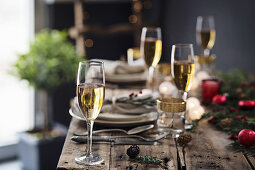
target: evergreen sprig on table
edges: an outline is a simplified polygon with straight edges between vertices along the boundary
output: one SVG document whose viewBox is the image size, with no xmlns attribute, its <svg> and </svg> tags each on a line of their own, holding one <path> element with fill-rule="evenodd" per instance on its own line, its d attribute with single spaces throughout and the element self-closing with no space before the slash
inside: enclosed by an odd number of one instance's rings
<svg viewBox="0 0 255 170">
<path fill-rule="evenodd" d="M 227 96 L 227 102 L 225 105 L 211 104 L 206 107 L 212 112 L 203 115 L 201 119 L 197 120 L 193 121 L 193 126 L 195 127 L 198 125 L 199 121 L 203 119 L 207 119 L 209 123 L 219 130 L 224 131 L 229 135 L 229 138 L 233 139 L 233 143 L 231 145 L 235 151 L 239 152 L 243 152 L 243 153 L 248 155 L 255 156 L 255 146 L 247 147 L 242 146 L 237 139 L 238 133 L 243 129 L 248 129 L 255 130 L 255 109 L 246 110 L 242 110 L 238 105 L 239 100 L 255 100 L 255 82 L 253 77 L 249 77 L 246 73 L 239 70 L 234 70 L 227 73 L 220 72 L 219 76 L 222 82 L 221 90 L 221 94 Z"/>
</svg>

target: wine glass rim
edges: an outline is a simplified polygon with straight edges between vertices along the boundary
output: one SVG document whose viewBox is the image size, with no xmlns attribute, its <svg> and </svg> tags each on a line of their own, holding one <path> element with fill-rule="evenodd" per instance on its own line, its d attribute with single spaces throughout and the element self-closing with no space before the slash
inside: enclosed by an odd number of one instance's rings
<svg viewBox="0 0 255 170">
<path fill-rule="evenodd" d="M 210 15 L 206 16 L 197 16 L 197 18 L 201 18 L 202 19 L 206 18 L 210 18 L 214 19 L 214 16 L 213 15 Z"/>
<path fill-rule="evenodd" d="M 176 47 L 193 47 L 193 44 L 189 44 L 181 43 L 177 43 L 179 44 L 175 44 L 171 46 L 175 48 Z"/>
<path fill-rule="evenodd" d="M 149 26 L 147 27 L 143 27 L 143 29 L 152 30 L 157 30 L 162 28 L 158 27 Z"/>
<path fill-rule="evenodd" d="M 86 60 L 78 62 L 82 64 L 87 64 L 100 65 L 104 64 L 104 62 L 100 60 L 94 59 L 90 60 Z"/>
</svg>

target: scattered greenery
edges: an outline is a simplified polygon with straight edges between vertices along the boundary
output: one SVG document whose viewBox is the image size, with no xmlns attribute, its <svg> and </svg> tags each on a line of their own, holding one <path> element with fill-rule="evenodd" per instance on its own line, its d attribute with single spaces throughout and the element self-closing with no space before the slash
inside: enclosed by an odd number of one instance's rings
<svg viewBox="0 0 255 170">
<path fill-rule="evenodd" d="M 222 81 L 221 93 L 227 96 L 227 101 L 226 105 L 211 104 L 207 106 L 211 112 L 203 115 L 201 119 L 193 121 L 193 130 L 198 125 L 199 121 L 203 119 L 207 119 L 213 126 L 219 130 L 224 131 L 233 139 L 233 143 L 231 145 L 235 151 L 240 151 L 246 154 L 250 155 L 255 156 L 255 146 L 247 148 L 241 145 L 237 139 L 238 133 L 243 129 L 250 129 L 255 130 L 255 110 L 243 110 L 238 107 L 238 102 L 241 100 L 255 100 L 255 90 L 254 79 L 250 78 L 246 73 L 239 70 L 234 70 L 226 73 L 220 73 L 219 76 Z M 225 118 L 230 118 L 232 122 L 227 126 L 222 126 L 222 120 L 227 119 Z"/>
<path fill-rule="evenodd" d="M 144 164 L 150 164 L 159 165 L 164 162 L 161 161 L 163 160 L 158 160 L 156 157 L 148 156 L 138 156 L 133 160 L 136 161 L 139 163 Z"/>
<path fill-rule="evenodd" d="M 54 30 L 50 31 L 46 30 L 43 30 L 36 35 L 34 41 L 30 45 L 29 52 L 25 54 L 20 54 L 17 60 L 14 65 L 14 69 L 10 72 L 15 75 L 21 79 L 28 80 L 29 84 L 37 89 L 41 89 L 45 90 L 49 92 L 58 87 L 62 84 L 68 82 L 74 81 L 76 76 L 76 72 L 78 65 L 78 63 L 82 58 L 77 55 L 74 47 L 67 39 L 67 32 Z"/>
<path fill-rule="evenodd" d="M 144 105 L 150 106 L 154 106 L 156 105 L 156 101 L 155 97 L 154 97 L 150 95 L 146 95 L 148 96 L 138 97 L 124 97 L 117 99 L 117 102 L 123 103 L 127 103 L 132 104 L 139 106 Z"/>
</svg>

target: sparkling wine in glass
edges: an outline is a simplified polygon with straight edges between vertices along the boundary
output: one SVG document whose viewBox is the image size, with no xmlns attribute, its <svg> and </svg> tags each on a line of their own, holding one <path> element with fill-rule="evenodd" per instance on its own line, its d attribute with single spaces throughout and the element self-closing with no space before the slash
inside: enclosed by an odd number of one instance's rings
<svg viewBox="0 0 255 170">
<path fill-rule="evenodd" d="M 205 56 L 209 56 L 210 55 L 210 51 L 213 47 L 215 42 L 216 34 L 214 21 L 214 17 L 210 16 L 205 17 L 199 16 L 198 18 L 197 16 L 196 33 L 196 38 L 198 45 L 202 48 L 204 57 Z"/>
<path fill-rule="evenodd" d="M 159 61 L 160 61 L 162 49 L 161 30 L 158 26 L 157 28 L 151 27 L 143 27 L 141 37 L 141 42 L 140 49 L 141 55 L 144 59 L 148 72 L 147 84 L 147 88 L 151 89 L 152 80 L 154 71 Z"/>
<path fill-rule="evenodd" d="M 101 163 L 105 160 L 99 156 L 92 155 L 92 137 L 93 125 L 95 120 L 98 116 L 102 107 L 104 101 L 105 93 L 105 82 L 104 65 L 102 61 L 96 60 L 90 60 L 88 61 L 81 61 L 79 64 L 77 80 L 77 91 L 78 101 L 79 107 L 83 115 L 86 120 L 88 133 L 88 138 L 87 143 L 86 154 L 87 155 L 75 158 L 75 160 L 78 164 L 91 165 L 96 165 Z"/>
<path fill-rule="evenodd" d="M 188 92 L 191 88 L 195 72 L 194 56 L 193 45 L 191 44 L 177 44 L 172 46 L 171 59 L 171 73 L 177 88 L 178 88 L 179 92 L 182 96 L 183 100 L 186 101 Z"/>
</svg>

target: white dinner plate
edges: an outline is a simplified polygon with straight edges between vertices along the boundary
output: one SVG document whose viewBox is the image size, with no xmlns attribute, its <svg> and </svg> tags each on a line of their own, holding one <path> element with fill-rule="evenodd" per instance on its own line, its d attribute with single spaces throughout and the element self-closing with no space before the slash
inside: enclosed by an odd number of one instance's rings
<svg viewBox="0 0 255 170">
<path fill-rule="evenodd" d="M 127 127 L 136 126 L 138 125 L 152 123 L 157 120 L 157 115 L 159 115 L 155 112 L 150 112 L 152 113 L 146 113 L 142 115 L 138 115 L 137 118 L 138 119 L 135 119 L 135 115 L 116 115 L 116 117 L 115 117 L 111 119 L 111 118 L 113 114 L 108 114 L 108 116 L 104 113 L 102 113 L 102 115 L 105 114 L 105 115 L 100 117 L 100 116 L 95 120 L 95 124 L 96 124 L 109 127 Z M 69 112 L 69 114 L 73 117 L 83 121 L 85 121 L 85 120 L 80 112 L 79 113 L 75 111 L 73 111 L 70 107 Z M 120 119 L 120 121 L 117 120 L 117 117 L 121 118 Z M 125 118 L 126 116 L 126 120 Z"/>
</svg>

